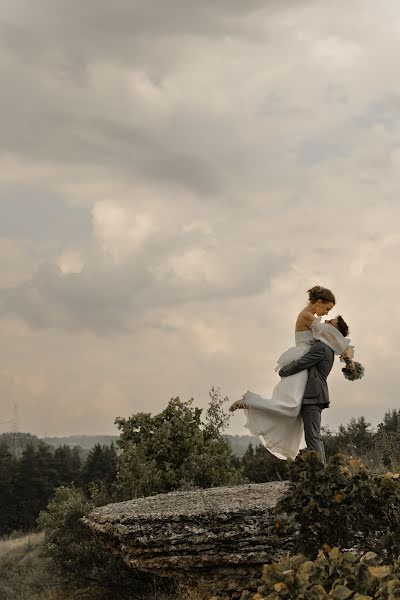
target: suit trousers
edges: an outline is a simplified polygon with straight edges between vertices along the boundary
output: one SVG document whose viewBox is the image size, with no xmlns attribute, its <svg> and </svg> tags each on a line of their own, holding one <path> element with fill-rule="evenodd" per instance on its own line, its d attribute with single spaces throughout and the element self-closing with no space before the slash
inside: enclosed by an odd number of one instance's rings
<svg viewBox="0 0 400 600">
<path fill-rule="evenodd" d="M 324 407 L 320 404 L 303 404 L 302 407 L 301 412 L 303 420 L 306 445 L 308 450 L 315 450 L 319 452 L 323 463 L 326 464 L 326 459 L 324 447 L 321 437 L 321 413 Z"/>
</svg>

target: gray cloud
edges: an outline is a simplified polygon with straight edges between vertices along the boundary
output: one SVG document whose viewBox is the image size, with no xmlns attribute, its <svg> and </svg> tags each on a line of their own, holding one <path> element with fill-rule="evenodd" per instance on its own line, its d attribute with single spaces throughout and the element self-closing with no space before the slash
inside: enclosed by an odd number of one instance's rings
<svg viewBox="0 0 400 600">
<path fill-rule="evenodd" d="M 108 335 L 133 332 L 139 328 L 154 326 L 152 312 L 157 309 L 188 303 L 213 302 L 223 300 L 228 302 L 234 298 L 246 297 L 265 292 L 270 285 L 272 277 L 289 263 L 290 255 L 278 254 L 265 251 L 261 253 L 251 249 L 243 249 L 240 255 L 231 255 L 222 248 L 218 250 L 213 248 L 206 252 L 201 247 L 199 251 L 185 253 L 184 244 L 176 245 L 174 255 L 166 255 L 167 247 L 159 245 L 120 264 L 108 260 L 102 261 L 99 255 L 92 256 L 92 262 L 87 263 L 79 273 L 64 273 L 55 263 L 42 263 L 29 279 L 25 279 L 14 286 L 0 290 L 0 301 L 1 313 L 15 315 L 34 328 L 56 328 L 70 330 L 88 330 L 100 335 Z M 220 269 L 207 273 L 208 261 L 211 265 L 219 263 Z"/>
<path fill-rule="evenodd" d="M 0 375 L 3 397 L 23 398 L 26 429 L 66 432 L 110 430 L 114 416 L 141 409 L 157 411 L 171 395 L 193 396 L 206 403 L 209 385 L 218 384 L 233 398 L 249 388 L 268 396 L 275 381 L 275 359 L 293 340 L 294 319 L 306 300 L 305 290 L 318 282 L 333 288 L 339 300 L 337 308 L 350 323 L 360 360 L 368 366 L 368 378 L 350 388 L 338 370 L 332 375 L 333 405 L 327 417 L 332 425 L 362 413 L 376 422 L 380 410 L 397 402 L 397 382 L 388 366 L 396 361 L 397 328 L 392 313 L 397 287 L 399 164 L 398 89 L 396 77 L 400 59 L 393 51 L 398 39 L 398 2 L 356 1 L 352 3 L 230 1 L 79 2 L 63 0 L 4 2 L 0 14 L 0 75 L 2 79 L 0 134 L 0 311 L 5 351 Z M 244 432 L 238 419 L 232 428 Z"/>
<path fill-rule="evenodd" d="M 92 50 L 95 45 L 96 54 L 105 53 L 107 57 L 114 55 L 112 49 L 117 50 L 117 57 L 121 58 L 120 48 L 137 36 L 183 35 L 218 36 L 225 32 L 243 30 L 243 25 L 236 21 L 243 19 L 264 8 L 266 4 L 260 0 L 250 0 L 244 4 L 239 0 L 221 0 L 216 4 L 208 0 L 199 4 L 182 0 L 173 0 L 167 5 L 160 0 L 150 0 L 145 4 L 139 1 L 118 0 L 111 6 L 104 0 L 87 2 L 83 5 L 77 1 L 55 0 L 57 1 L 41 0 L 38 4 L 31 0 L 25 0 L 19 4 L 18 8 L 12 7 L 4 12 L 3 19 L 4 32 L 8 32 L 7 42 L 16 51 L 23 49 L 26 30 L 31 34 L 28 39 L 33 46 L 34 34 L 41 34 L 41 38 L 46 38 L 40 43 L 45 47 L 49 40 L 54 41 L 61 38 Z M 96 42 L 100 38 L 103 43 L 100 49 Z M 14 21 L 17 12 L 18 23 Z M 272 2 L 269 7 L 274 10 Z"/>
<path fill-rule="evenodd" d="M 66 243 L 87 239 L 91 233 L 91 216 L 89 211 L 83 207 L 74 206 L 67 202 L 63 196 L 39 187 L 35 190 L 30 186 L 25 189 L 22 185 L 14 186 L 0 186 L 0 237 L 34 241 L 40 243 L 51 240 L 57 240 L 61 246 Z"/>
</svg>

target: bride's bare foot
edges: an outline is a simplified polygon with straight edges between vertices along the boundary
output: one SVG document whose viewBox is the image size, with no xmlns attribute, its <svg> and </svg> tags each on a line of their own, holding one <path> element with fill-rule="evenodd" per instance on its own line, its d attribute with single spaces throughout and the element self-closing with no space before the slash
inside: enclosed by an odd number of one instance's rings
<svg viewBox="0 0 400 600">
<path fill-rule="evenodd" d="M 228 411 L 233 412 L 238 409 L 247 409 L 247 405 L 245 403 L 243 399 L 235 401 L 230 407 Z"/>
</svg>

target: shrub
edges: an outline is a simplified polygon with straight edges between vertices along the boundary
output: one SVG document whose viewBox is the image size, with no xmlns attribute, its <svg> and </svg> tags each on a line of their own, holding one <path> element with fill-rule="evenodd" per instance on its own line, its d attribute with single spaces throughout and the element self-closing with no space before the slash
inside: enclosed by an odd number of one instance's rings
<svg viewBox="0 0 400 600">
<path fill-rule="evenodd" d="M 312 562 L 302 555 L 296 555 L 263 566 L 262 583 L 256 590 L 244 590 L 241 596 L 241 600 L 276 600 L 282 599 L 293 600 L 345 600 L 349 599 L 358 600 L 366 600 L 374 598 L 394 600 L 400 597 L 400 561 L 396 560 L 391 565 L 381 565 L 375 553 L 369 552 L 360 557 L 351 552 L 343 552 L 336 547 L 332 548 L 326 546 L 320 550 L 316 559 Z"/>
<path fill-rule="evenodd" d="M 390 559 L 400 553 L 399 522 L 400 485 L 399 476 L 388 473 L 384 475 L 371 475 L 367 467 L 358 460 L 351 460 L 340 454 L 333 456 L 329 461 L 328 465 L 324 466 L 317 452 L 303 452 L 289 464 L 289 472 L 290 484 L 287 492 L 278 504 L 277 509 L 293 517 L 292 526 L 297 528 L 298 542 L 298 549 L 310 557 L 315 557 L 317 549 L 325 543 L 344 548 L 355 546 L 361 549 L 373 549 L 383 551 L 383 555 Z"/>
<path fill-rule="evenodd" d="M 116 423 L 121 431 L 120 438 L 117 443 L 122 450 L 118 460 L 118 480 L 122 500 L 178 490 L 187 490 L 198 487 L 202 488 L 241 483 L 242 477 L 228 442 L 223 435 L 229 419 L 223 411 L 223 404 L 226 399 L 221 399 L 219 390 L 212 388 L 210 393 L 211 399 L 203 421 L 201 408 L 193 406 L 193 400 L 181 401 L 179 397 L 171 399 L 165 409 L 159 414 L 138 413 L 127 419 L 117 418 Z"/>
<path fill-rule="evenodd" d="M 91 500 L 86 499 L 81 491 L 74 488 L 60 487 L 49 504 L 46 511 L 41 512 L 37 522 L 44 531 L 45 535 L 42 554 L 45 558 L 50 558 L 55 574 L 67 589 L 87 588 L 89 597 L 97 597 L 102 590 L 121 598 L 137 597 L 142 593 L 146 598 L 155 585 L 155 579 L 138 572 L 128 567 L 119 556 L 115 556 L 96 541 L 92 534 L 81 522 L 81 517 L 85 516 L 97 505 L 103 504 L 105 500 L 104 491 L 93 487 Z"/>
</svg>

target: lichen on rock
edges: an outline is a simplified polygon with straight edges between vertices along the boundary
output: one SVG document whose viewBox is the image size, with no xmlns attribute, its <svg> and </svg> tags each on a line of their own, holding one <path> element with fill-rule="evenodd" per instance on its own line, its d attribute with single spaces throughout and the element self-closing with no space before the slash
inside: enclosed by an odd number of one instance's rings
<svg viewBox="0 0 400 600">
<path fill-rule="evenodd" d="M 181 492 L 172 492 L 99 507 L 82 520 L 103 544 L 113 552 L 121 555 L 127 564 L 133 568 L 176 579 L 187 588 L 199 587 L 214 591 L 227 591 L 238 590 L 244 581 L 248 582 L 249 577 L 257 577 L 264 563 L 277 560 L 291 551 L 293 542 L 289 537 L 277 535 L 275 506 L 286 490 L 288 484 L 284 482 L 272 482 Z"/>
</svg>

